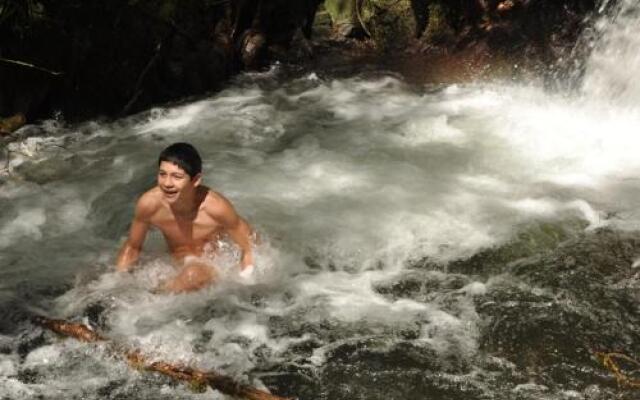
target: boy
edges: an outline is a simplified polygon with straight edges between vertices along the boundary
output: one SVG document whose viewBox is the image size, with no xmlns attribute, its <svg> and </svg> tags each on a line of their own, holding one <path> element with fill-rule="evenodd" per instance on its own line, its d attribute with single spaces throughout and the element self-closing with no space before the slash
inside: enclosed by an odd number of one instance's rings
<svg viewBox="0 0 640 400">
<path fill-rule="evenodd" d="M 188 143 L 174 143 L 160 153 L 158 165 L 157 186 L 144 193 L 138 200 L 128 238 L 120 250 L 116 264 L 118 271 L 129 271 L 138 259 L 149 227 L 154 226 L 161 231 L 176 262 L 180 269 L 177 276 L 161 285 L 158 290 L 175 293 L 200 289 L 215 281 L 215 272 L 211 266 L 198 259 L 203 253 L 205 245 L 215 245 L 217 239 L 226 233 L 239 246 L 242 253 L 240 265 L 242 276 L 248 276 L 253 271 L 253 258 L 251 246 L 252 229 L 245 220 L 238 215 L 229 200 L 205 186 L 201 185 L 202 175 L 202 162 L 197 150 Z"/>
</svg>

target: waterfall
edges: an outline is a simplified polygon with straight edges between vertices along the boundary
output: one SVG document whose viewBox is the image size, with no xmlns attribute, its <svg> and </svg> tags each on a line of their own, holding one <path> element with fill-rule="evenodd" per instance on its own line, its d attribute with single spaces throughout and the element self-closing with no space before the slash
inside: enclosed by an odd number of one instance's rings
<svg viewBox="0 0 640 400">
<path fill-rule="evenodd" d="M 640 80 L 638 76 L 640 69 L 640 2 L 636 0 L 620 0 L 618 4 L 612 7 L 608 14 L 596 23 L 597 40 L 592 53 L 586 62 L 586 66 L 583 87 L 583 93 L 587 98 L 633 108 L 637 108 L 640 101 Z"/>
</svg>

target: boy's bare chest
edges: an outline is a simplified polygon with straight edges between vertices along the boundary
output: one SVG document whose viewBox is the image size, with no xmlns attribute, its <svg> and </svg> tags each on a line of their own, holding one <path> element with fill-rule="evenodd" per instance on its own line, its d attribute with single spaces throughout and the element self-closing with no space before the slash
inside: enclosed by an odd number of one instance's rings
<svg viewBox="0 0 640 400">
<path fill-rule="evenodd" d="M 151 223 L 162 232 L 171 247 L 197 244 L 214 239 L 222 232 L 222 225 L 204 212 L 198 212 L 195 216 L 177 217 L 169 213 L 160 213 L 152 218 Z"/>
</svg>

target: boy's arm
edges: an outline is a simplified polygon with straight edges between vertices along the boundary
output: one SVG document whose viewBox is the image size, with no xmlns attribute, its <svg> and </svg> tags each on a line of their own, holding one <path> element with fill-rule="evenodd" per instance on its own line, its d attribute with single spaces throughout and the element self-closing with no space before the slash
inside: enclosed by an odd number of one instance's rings
<svg viewBox="0 0 640 400">
<path fill-rule="evenodd" d="M 150 225 L 149 219 L 152 212 L 152 205 L 143 195 L 138 201 L 132 223 L 130 229 L 128 238 L 120 250 L 117 258 L 116 267 L 117 271 L 126 272 L 132 269 L 138 259 L 148 230 Z"/>
<path fill-rule="evenodd" d="M 237 223 L 226 229 L 232 239 L 240 248 L 242 252 L 240 266 L 242 270 L 250 266 L 253 266 L 254 262 L 252 250 L 252 240 L 253 230 L 247 222 L 236 214 L 237 218 Z"/>
<path fill-rule="evenodd" d="M 240 266 L 242 270 L 253 265 L 254 261 L 252 251 L 252 237 L 254 233 L 251 227 L 243 218 L 238 215 L 233 206 L 226 198 L 218 194 L 216 196 L 215 205 L 212 209 L 213 217 L 223 225 L 227 233 L 231 238 L 239 247 L 242 252 Z"/>
</svg>

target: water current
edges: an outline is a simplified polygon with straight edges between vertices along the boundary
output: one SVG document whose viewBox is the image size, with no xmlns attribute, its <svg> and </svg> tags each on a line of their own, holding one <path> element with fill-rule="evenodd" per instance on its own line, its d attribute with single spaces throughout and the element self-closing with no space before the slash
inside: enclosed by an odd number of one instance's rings
<svg viewBox="0 0 640 400">
<path fill-rule="evenodd" d="M 200 393 L 164 377 L 133 370 L 104 346 L 59 339 L 28 322 L 34 313 L 91 323 L 114 341 L 140 349 L 158 359 L 221 371 L 244 382 L 303 399 L 593 399 L 640 398 L 635 392 L 620 387 L 592 353 L 597 350 L 622 351 L 632 356 L 640 354 L 640 233 L 639 82 L 635 77 L 640 65 L 640 8 L 636 1 L 625 0 L 612 16 L 597 24 L 598 40 L 586 65 L 582 88 L 576 93 L 552 93 L 531 82 L 485 82 L 444 86 L 408 84 L 392 72 L 371 70 L 347 77 L 332 76 L 331 71 L 296 71 L 277 65 L 267 72 L 240 75 L 226 89 L 207 98 L 154 109 L 117 121 L 91 121 L 70 126 L 54 120 L 23 128 L 6 153 L 0 187 L 0 399 L 223 399 L 216 391 Z M 206 184 L 226 195 L 263 238 L 256 248 L 257 271 L 251 283 L 238 279 L 234 246 L 227 244 L 213 258 L 223 277 L 220 284 L 193 294 L 155 295 L 149 290 L 174 273 L 160 233 L 148 236 L 141 264 L 132 275 L 114 273 L 114 257 L 125 236 L 136 197 L 153 184 L 159 150 L 175 141 L 190 141 L 202 152 Z"/>
</svg>

